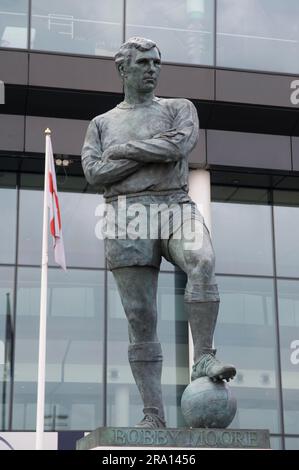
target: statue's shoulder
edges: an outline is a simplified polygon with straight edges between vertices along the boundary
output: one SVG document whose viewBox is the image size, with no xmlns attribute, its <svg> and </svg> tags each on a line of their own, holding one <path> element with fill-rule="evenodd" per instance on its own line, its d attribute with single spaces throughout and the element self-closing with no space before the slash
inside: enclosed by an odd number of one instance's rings
<svg viewBox="0 0 299 470">
<path fill-rule="evenodd" d="M 156 99 L 162 107 L 163 106 L 177 110 L 181 109 L 183 107 L 194 107 L 193 103 L 189 100 L 185 98 L 156 98 Z"/>
<path fill-rule="evenodd" d="M 120 112 L 117 105 L 116 107 L 102 114 L 98 115 L 93 118 L 91 122 L 93 122 L 99 127 L 104 123 L 109 120 L 114 118 L 116 115 L 120 113 Z"/>
</svg>

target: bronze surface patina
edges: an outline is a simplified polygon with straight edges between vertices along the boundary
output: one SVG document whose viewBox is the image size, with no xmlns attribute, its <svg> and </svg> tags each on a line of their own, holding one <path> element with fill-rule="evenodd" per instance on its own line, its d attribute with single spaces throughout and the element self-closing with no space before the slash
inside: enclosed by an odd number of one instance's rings
<svg viewBox="0 0 299 470">
<path fill-rule="evenodd" d="M 108 265 L 114 276 L 129 325 L 129 363 L 142 399 L 144 416 L 137 427 L 153 429 L 166 427 L 161 388 L 162 350 L 157 334 L 157 314 L 156 297 L 159 270 L 162 256 L 186 273 L 187 279 L 184 300 L 185 313 L 190 324 L 194 346 L 194 363 L 191 380 L 207 377 L 215 381 L 229 380 L 237 374 L 234 366 L 220 362 L 216 357 L 212 344 L 219 306 L 219 296 L 214 272 L 215 260 L 209 232 L 204 223 L 203 217 L 188 194 L 188 156 L 197 143 L 199 126 L 197 112 L 192 102 L 186 99 L 166 99 L 155 97 L 154 93 L 161 68 L 161 54 L 156 44 L 149 39 L 134 37 L 123 44 L 115 57 L 117 68 L 124 85 L 124 101 L 111 110 L 94 118 L 88 128 L 82 152 L 82 165 L 87 181 L 101 192 L 112 210 L 107 212 L 105 250 Z M 124 197 L 127 207 L 139 207 L 143 217 L 139 223 L 146 233 L 136 238 L 136 213 L 128 210 L 125 217 L 119 216 Z M 167 208 L 173 208 L 166 217 L 153 217 L 157 224 L 154 231 L 150 208 L 162 205 L 161 215 L 167 215 Z M 194 240 L 190 242 L 190 227 L 194 228 Z"/>
</svg>

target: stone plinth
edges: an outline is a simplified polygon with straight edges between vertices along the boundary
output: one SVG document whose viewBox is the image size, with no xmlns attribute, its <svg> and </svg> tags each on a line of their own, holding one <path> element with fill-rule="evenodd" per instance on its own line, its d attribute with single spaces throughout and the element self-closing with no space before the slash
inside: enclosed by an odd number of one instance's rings
<svg viewBox="0 0 299 470">
<path fill-rule="evenodd" d="M 217 429 L 174 428 L 158 429 L 122 428 L 101 427 L 90 433 L 83 438 L 77 441 L 77 450 L 86 450 L 117 447 L 126 448 L 181 448 L 190 449 L 195 448 L 244 449 L 270 449 L 269 430 L 251 430 Z"/>
</svg>

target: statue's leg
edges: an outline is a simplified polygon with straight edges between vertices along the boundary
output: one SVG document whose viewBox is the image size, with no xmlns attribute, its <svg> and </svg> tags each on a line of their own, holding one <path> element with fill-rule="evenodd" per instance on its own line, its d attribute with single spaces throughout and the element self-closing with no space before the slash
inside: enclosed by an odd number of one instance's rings
<svg viewBox="0 0 299 470">
<path fill-rule="evenodd" d="M 157 313 L 156 300 L 158 276 L 159 272 L 158 269 L 148 266 L 132 266 L 112 270 L 116 281 L 123 305 L 129 324 L 129 337 L 130 343 L 128 353 L 130 366 L 144 405 L 144 419 L 137 426 L 152 428 L 165 427 L 161 385 L 162 361 L 162 354 L 161 345 L 157 336 Z"/>
<path fill-rule="evenodd" d="M 206 227 L 198 225 L 198 229 L 201 230 L 202 236 L 199 243 L 190 249 L 190 240 L 186 240 L 183 235 L 180 239 L 171 238 L 168 244 L 168 253 L 170 258 L 186 273 L 188 278 L 185 293 L 185 309 L 190 325 L 194 346 L 194 365 L 192 371 L 191 380 L 204 376 L 208 376 L 214 380 L 229 379 L 233 378 L 236 373 L 235 367 L 229 364 L 224 364 L 218 360 L 215 356 L 216 351 L 213 347 L 213 337 L 217 319 L 219 307 L 219 295 L 214 272 L 215 260 L 214 252 L 211 242 L 209 233 Z M 197 224 L 202 224 L 200 221 L 196 221 Z"/>
</svg>

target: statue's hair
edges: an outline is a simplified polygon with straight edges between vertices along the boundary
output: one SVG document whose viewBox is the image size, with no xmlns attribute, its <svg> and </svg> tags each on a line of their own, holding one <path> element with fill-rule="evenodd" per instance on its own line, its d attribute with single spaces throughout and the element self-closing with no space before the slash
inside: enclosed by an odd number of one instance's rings
<svg viewBox="0 0 299 470">
<path fill-rule="evenodd" d="M 129 63 L 131 59 L 132 54 L 132 50 L 135 49 L 142 51 L 146 51 L 155 48 L 157 49 L 161 59 L 161 53 L 155 42 L 149 39 L 144 38 L 140 37 L 133 37 L 129 39 L 123 44 L 122 44 L 119 50 L 115 56 L 115 62 L 117 67 L 118 67 L 125 62 Z"/>
</svg>

